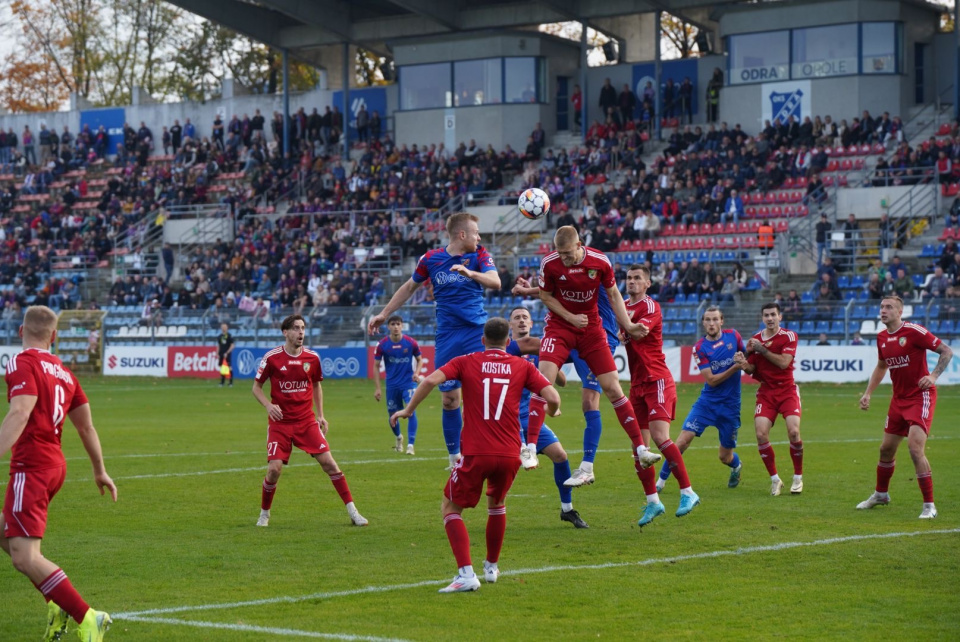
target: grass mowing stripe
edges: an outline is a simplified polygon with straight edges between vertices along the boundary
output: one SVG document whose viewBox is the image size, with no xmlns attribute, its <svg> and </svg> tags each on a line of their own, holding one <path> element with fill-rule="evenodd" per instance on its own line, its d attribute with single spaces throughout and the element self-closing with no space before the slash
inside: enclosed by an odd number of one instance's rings
<svg viewBox="0 0 960 642">
<path fill-rule="evenodd" d="M 776 544 L 707 552 L 626 562 L 609 562 L 596 564 L 551 566 L 503 571 L 500 575 L 507 576 L 546 573 L 561 571 L 599 570 L 615 568 L 661 564 L 670 564 L 678 562 L 786 550 L 796 548 L 824 546 L 861 541 L 960 533 L 960 528 L 935 530 L 885 533 L 836 537 L 804 542 L 787 542 Z M 354 589 L 297 596 L 286 596 L 239 602 L 165 608 L 114 614 L 114 618 L 119 620 L 146 616 L 201 611 L 229 609 L 280 603 L 294 603 L 313 600 L 410 589 L 447 584 L 450 580 L 428 580 L 420 582 L 383 586 L 371 586 Z"/>
<path fill-rule="evenodd" d="M 115 481 L 126 480 L 175 478 L 254 471 L 263 470 L 265 466 L 235 468 L 175 473 L 162 473 L 113 477 Z M 361 460 L 337 462 L 345 466 L 358 465 L 378 464 L 413 463 L 419 461 L 431 461 L 431 459 L 420 457 L 416 459 L 406 457 L 402 458 Z M 857 439 L 825 440 L 819 441 L 809 440 L 805 441 L 805 445 L 839 444 L 850 443 L 870 443 L 877 442 L 878 438 L 861 438 Z M 698 450 L 715 449 L 716 445 L 705 445 L 701 446 L 689 446 L 686 450 Z M 621 453 L 624 449 L 598 449 L 597 453 Z M 64 482 L 90 482 L 93 478 L 69 478 Z M 954 439 L 958 437 L 947 435 L 936 437 L 931 437 L 930 441 Z M 286 468 L 310 466 L 314 463 L 290 464 Z M 789 441 L 769 442 L 774 445 L 788 445 Z M 753 443 L 738 444 L 738 448 L 756 446 Z M 567 450 L 567 454 L 581 454 L 581 450 Z M 212 456 L 220 453 L 198 453 L 198 455 L 207 455 Z M 189 453 L 168 455 L 177 457 L 188 455 Z M 0 487 L 6 486 L 9 482 L 0 482 Z M 245 454 L 262 454 L 262 450 L 257 452 Z M 368 452 L 355 450 L 345 452 Z M 141 455 L 146 458 L 151 455 Z M 156 457 L 163 457 L 159 453 Z M 87 459 L 85 458 L 70 458 L 74 459 Z M 439 457 L 435 461 L 442 461 Z M 438 451 L 444 449 L 432 449 Z"/>
<path fill-rule="evenodd" d="M 365 642 L 405 642 L 401 639 L 377 637 L 348 634 L 314 632 L 285 628 L 264 627 L 251 625 L 182 620 L 171 618 L 156 618 L 132 616 L 126 616 L 125 621 L 148 623 L 157 623 L 186 626 L 198 628 L 215 629 L 254 633 L 262 633 L 279 636 L 325 639 Z"/>
</svg>

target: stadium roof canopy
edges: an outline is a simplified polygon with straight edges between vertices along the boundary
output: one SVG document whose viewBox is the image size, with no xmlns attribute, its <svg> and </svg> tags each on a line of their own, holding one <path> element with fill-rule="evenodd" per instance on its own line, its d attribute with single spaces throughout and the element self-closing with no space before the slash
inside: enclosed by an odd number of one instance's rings
<svg viewBox="0 0 960 642">
<path fill-rule="evenodd" d="M 167 0 L 171 3 L 212 21 L 224 25 L 277 49 L 285 49 L 297 58 L 320 63 L 322 48 L 347 43 L 386 53 L 393 42 L 422 37 L 535 26 L 539 24 L 566 21 L 585 21 L 596 27 L 593 21 L 659 11 L 666 11 L 697 24 L 696 13 L 705 18 L 718 5 L 736 4 L 739 0 L 346 0 Z M 601 31 L 617 37 L 609 28 L 600 27 Z"/>
</svg>

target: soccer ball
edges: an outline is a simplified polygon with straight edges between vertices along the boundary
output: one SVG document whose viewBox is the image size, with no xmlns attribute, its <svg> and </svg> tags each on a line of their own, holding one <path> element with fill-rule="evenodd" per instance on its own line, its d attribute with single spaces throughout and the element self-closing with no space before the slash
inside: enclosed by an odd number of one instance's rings
<svg viewBox="0 0 960 642">
<path fill-rule="evenodd" d="M 550 208 L 550 200 L 548 195 L 542 190 L 538 188 L 530 188 L 523 191 L 520 195 L 518 201 L 518 208 L 521 214 L 528 219 L 535 220 L 541 218 L 549 212 Z"/>
</svg>

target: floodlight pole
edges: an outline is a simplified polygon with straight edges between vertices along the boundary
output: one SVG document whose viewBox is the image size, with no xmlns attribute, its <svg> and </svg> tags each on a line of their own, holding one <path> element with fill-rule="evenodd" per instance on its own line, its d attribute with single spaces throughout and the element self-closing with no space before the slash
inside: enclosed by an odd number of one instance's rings
<svg viewBox="0 0 960 642">
<path fill-rule="evenodd" d="M 284 160 L 291 152 L 290 130 L 289 85 L 289 58 L 288 51 L 285 47 L 282 51 L 282 76 L 283 92 L 282 96 L 283 108 L 283 134 L 282 139 Z"/>
<path fill-rule="evenodd" d="M 661 87 L 662 64 L 661 59 L 661 26 L 662 12 L 658 10 L 655 14 L 655 32 L 654 36 L 655 46 L 655 77 L 654 81 L 655 91 L 655 132 L 656 140 L 662 140 L 662 122 L 665 105 L 663 101 L 663 93 Z"/>
<path fill-rule="evenodd" d="M 587 31 L 588 27 L 586 21 L 582 21 L 581 26 L 582 31 L 580 42 L 580 74 L 581 96 L 581 112 L 580 116 L 581 124 L 581 139 L 586 140 L 587 124 L 587 111 L 588 105 L 587 78 L 588 63 L 587 44 Z"/>
<path fill-rule="evenodd" d="M 345 162 L 350 160 L 350 146 L 349 139 L 350 121 L 349 100 L 350 80 L 349 71 L 350 67 L 349 62 L 349 43 L 344 42 L 342 46 L 342 74 L 343 80 L 342 105 L 341 109 L 342 113 L 343 125 L 342 137 L 343 151 L 342 155 Z"/>
</svg>

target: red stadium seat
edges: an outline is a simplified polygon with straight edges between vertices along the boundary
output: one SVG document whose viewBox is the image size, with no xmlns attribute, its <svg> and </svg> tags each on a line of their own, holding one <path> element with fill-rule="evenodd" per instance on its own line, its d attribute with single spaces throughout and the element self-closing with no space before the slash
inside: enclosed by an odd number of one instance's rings
<svg viewBox="0 0 960 642">
<path fill-rule="evenodd" d="M 841 171 L 849 171 L 853 169 L 853 161 L 849 159 L 845 159 L 840 165 Z"/>
<path fill-rule="evenodd" d="M 949 135 L 951 132 L 951 127 L 950 123 L 942 123 L 937 133 L 937 134 L 942 136 L 945 135 Z"/>
<path fill-rule="evenodd" d="M 686 235 L 687 231 L 687 227 L 685 223 L 681 223 L 677 225 L 676 226 L 676 234 L 677 236 L 681 236 Z"/>
<path fill-rule="evenodd" d="M 692 223 L 687 227 L 686 234 L 689 236 L 696 236 L 700 234 L 700 228 L 698 224 Z"/>
<path fill-rule="evenodd" d="M 672 236 L 676 233 L 674 225 L 670 224 L 666 224 L 668 225 L 663 226 L 661 230 L 661 235 L 666 236 Z"/>
<path fill-rule="evenodd" d="M 783 182 L 782 187 L 787 188 L 791 188 L 795 186 L 795 182 L 793 177 L 787 177 Z"/>
<path fill-rule="evenodd" d="M 774 226 L 776 233 L 781 233 L 789 231 L 789 224 L 786 220 L 782 220 L 776 222 Z"/>
<path fill-rule="evenodd" d="M 730 222 L 732 223 L 726 223 L 723 227 L 723 233 L 728 235 L 737 233 L 737 224 Z"/>
<path fill-rule="evenodd" d="M 826 171 L 829 172 L 833 172 L 837 171 L 839 165 L 837 161 L 835 160 L 830 160 L 827 165 L 826 167 Z"/>
<path fill-rule="evenodd" d="M 679 249 L 684 251 L 693 249 L 693 244 L 692 240 L 688 238 L 685 238 L 680 241 L 680 245 Z"/>
<path fill-rule="evenodd" d="M 654 251 L 663 251 L 667 250 L 667 242 L 665 238 L 661 237 L 655 240 L 654 245 Z"/>
<path fill-rule="evenodd" d="M 715 223 L 711 231 L 712 234 L 717 235 L 722 234 L 724 230 L 724 226 L 720 223 Z"/>
<path fill-rule="evenodd" d="M 783 208 L 780 206 L 775 206 L 770 208 L 770 217 L 775 218 L 780 218 L 783 214 Z"/>
<path fill-rule="evenodd" d="M 808 182 L 806 177 L 799 177 L 796 183 L 796 187 L 800 188 L 804 188 L 806 187 Z"/>
<path fill-rule="evenodd" d="M 680 249 L 680 242 L 677 238 L 673 238 L 668 241 L 666 246 L 666 250 L 671 251 L 676 251 Z"/>
</svg>

